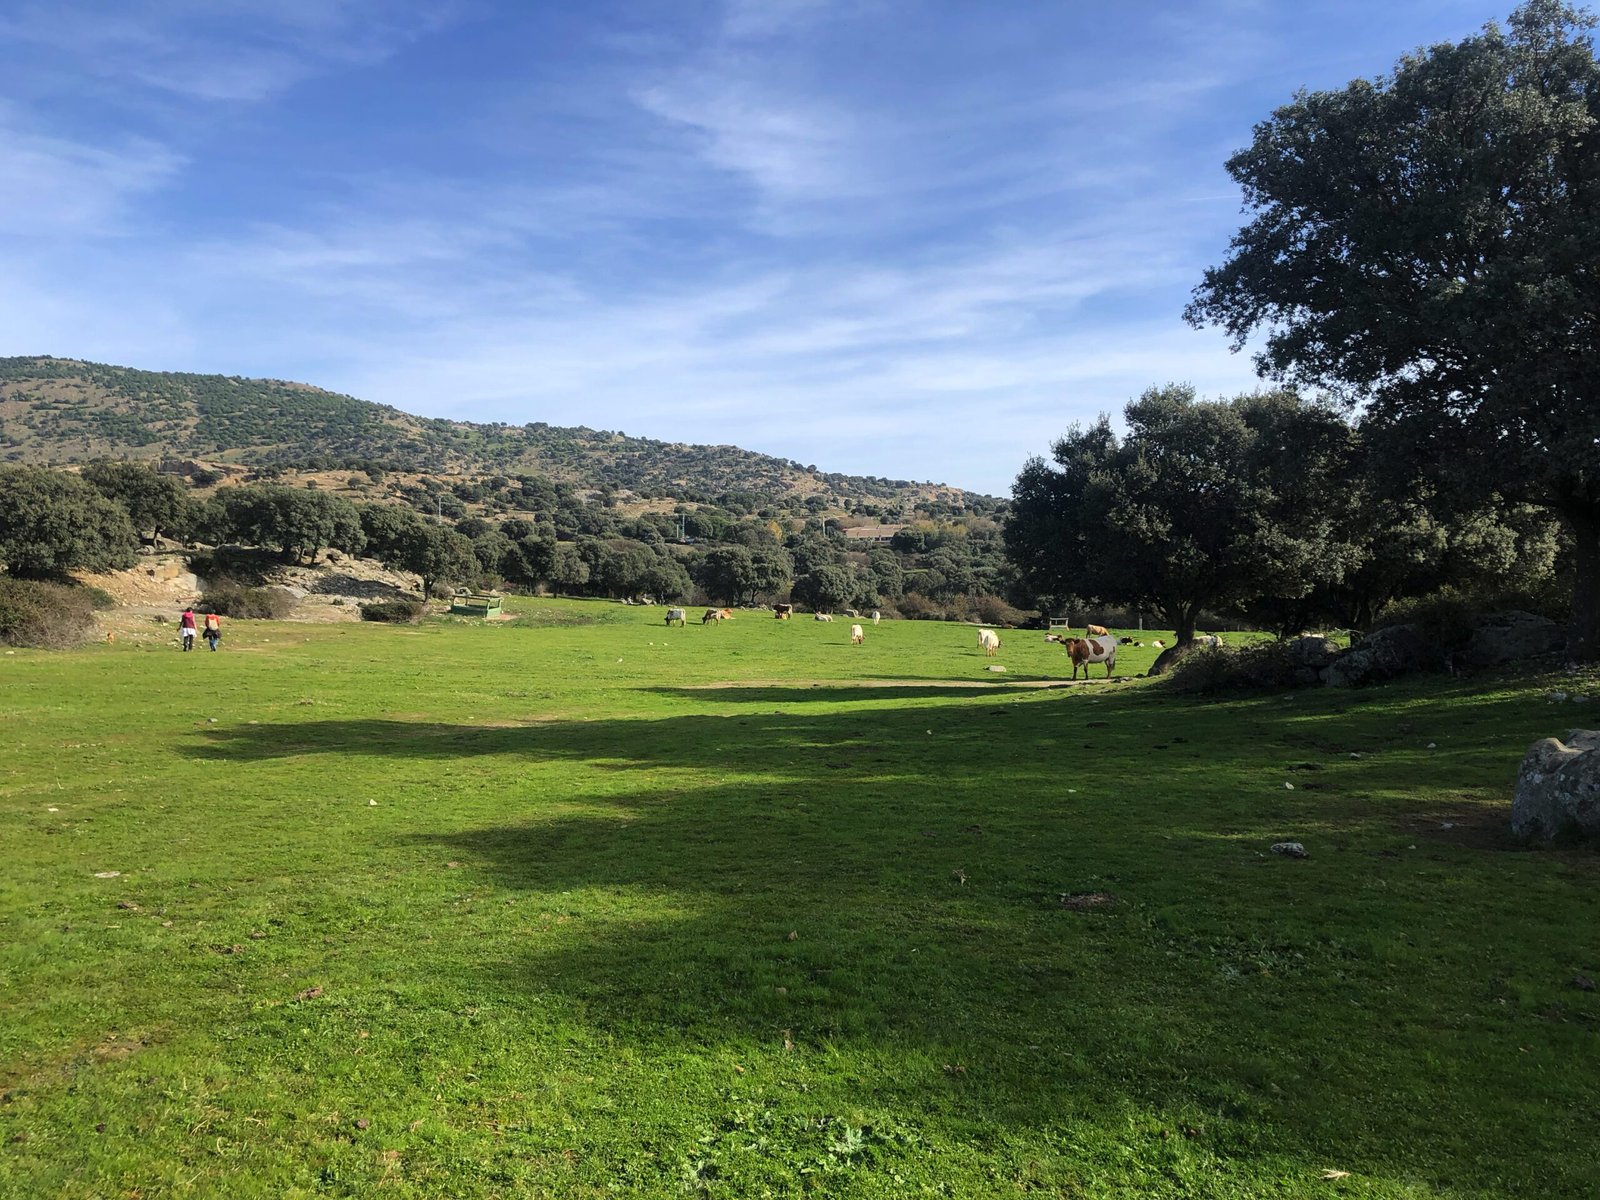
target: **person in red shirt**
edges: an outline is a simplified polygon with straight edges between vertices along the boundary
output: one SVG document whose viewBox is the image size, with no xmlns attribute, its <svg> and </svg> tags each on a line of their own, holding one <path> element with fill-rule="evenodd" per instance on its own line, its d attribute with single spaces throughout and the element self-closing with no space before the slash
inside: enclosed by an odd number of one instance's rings
<svg viewBox="0 0 1600 1200">
<path fill-rule="evenodd" d="M 216 652 L 220 639 L 220 617 L 214 613 L 209 613 L 204 617 L 203 624 L 204 636 L 211 651 Z"/>
<path fill-rule="evenodd" d="M 185 609 L 180 620 L 180 632 L 183 651 L 187 652 L 192 650 L 196 633 L 196 618 L 191 606 Z"/>
</svg>

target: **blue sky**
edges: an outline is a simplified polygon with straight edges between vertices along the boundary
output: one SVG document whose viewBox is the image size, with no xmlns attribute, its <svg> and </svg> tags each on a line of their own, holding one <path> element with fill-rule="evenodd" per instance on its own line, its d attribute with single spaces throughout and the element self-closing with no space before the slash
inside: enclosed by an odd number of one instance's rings
<svg viewBox="0 0 1600 1200">
<path fill-rule="evenodd" d="M 938 480 L 1004 495 L 1021 463 L 1074 422 L 1119 408 L 1146 386 L 1180 379 L 1216 395 L 1254 387 L 1249 361 L 1180 319 L 1187 294 L 1239 224 L 1239 198 L 1221 163 L 1297 87 L 1322 88 L 1386 71 L 1402 51 L 1467 34 L 1511 7 L 1460 0 L 1171 0 L 1123 3 L 1056 0 L 518 0 L 7 0 L 0 24 L 0 354 L 49 353 L 143 367 L 298 379 L 435 417 L 588 425 L 673 440 L 738 444 L 834 470 Z"/>
</svg>

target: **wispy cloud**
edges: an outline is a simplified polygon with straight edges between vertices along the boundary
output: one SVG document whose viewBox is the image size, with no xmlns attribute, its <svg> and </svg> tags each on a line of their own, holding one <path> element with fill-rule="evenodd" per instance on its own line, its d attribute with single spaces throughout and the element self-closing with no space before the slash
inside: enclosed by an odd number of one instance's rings
<svg viewBox="0 0 1600 1200">
<path fill-rule="evenodd" d="M 128 202 L 162 186 L 185 164 L 182 156 L 167 147 L 139 137 L 119 137 L 106 144 L 91 144 L 40 132 L 29 125 L 15 107 L 0 102 L 0 160 L 6 167 L 0 174 L 0 233 L 25 237 L 46 236 L 102 237 L 124 232 Z"/>
<path fill-rule="evenodd" d="M 26 0 L 0 19 L 0 36 L 59 55 L 86 75 L 109 81 L 138 84 L 196 99 L 218 101 L 260 101 L 330 66 L 371 65 L 450 20 L 458 6 L 448 1 L 385 4 L 372 0 L 240 0 L 222 9 L 207 0 L 128 0 L 109 13 L 102 6 Z"/>
</svg>

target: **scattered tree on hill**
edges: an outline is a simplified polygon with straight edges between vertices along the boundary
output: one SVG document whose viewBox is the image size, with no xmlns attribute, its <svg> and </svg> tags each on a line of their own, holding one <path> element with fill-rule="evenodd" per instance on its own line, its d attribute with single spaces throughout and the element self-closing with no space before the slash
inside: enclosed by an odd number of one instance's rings
<svg viewBox="0 0 1600 1200">
<path fill-rule="evenodd" d="M 277 484 L 263 484 L 222 490 L 214 499 L 215 509 L 210 519 L 217 535 L 248 545 L 275 547 L 288 557 L 314 562 L 323 548 L 333 548 L 354 554 L 366 547 L 360 511 L 349 501 L 323 493 Z"/>
<path fill-rule="evenodd" d="M 822 565 L 794 579 L 792 596 L 796 601 L 817 611 L 829 612 L 850 604 L 856 597 L 860 585 L 854 570 L 842 565 Z"/>
<path fill-rule="evenodd" d="M 721 546 L 709 552 L 700 562 L 695 577 L 713 600 L 736 605 L 754 604 L 759 596 L 779 593 L 788 587 L 793 577 L 793 566 L 788 554 L 779 547 L 767 547 L 753 550 L 741 545 Z"/>
<path fill-rule="evenodd" d="M 436 584 L 459 584 L 475 578 L 481 569 L 471 541 L 452 528 L 432 523 L 420 522 L 399 536 L 395 543 L 385 549 L 380 559 L 389 568 L 412 572 L 420 576 L 424 598 L 431 594 Z"/>
<path fill-rule="evenodd" d="M 1182 645 L 1192 640 L 1200 611 L 1242 605 L 1263 596 L 1298 598 L 1341 576 L 1353 553 L 1339 533 L 1339 477 L 1348 467 L 1350 428 L 1333 412 L 1285 393 L 1246 395 L 1230 401 L 1198 402 L 1191 388 L 1176 385 L 1148 391 L 1124 410 L 1129 432 L 1119 439 L 1106 417 L 1086 428 L 1075 427 L 1053 447 L 1054 465 L 1032 458 L 1016 480 L 1011 516 L 1004 533 L 1008 554 L 1028 589 L 1040 596 L 1080 595 L 1161 612 Z"/>
<path fill-rule="evenodd" d="M 88 464 L 81 473 L 82 478 L 108 499 L 117 502 L 127 511 L 135 529 L 141 532 L 149 530 L 157 539 L 170 530 L 185 530 L 193 517 L 194 503 L 184 483 L 174 476 L 161 474 L 145 463 L 106 460 Z"/>
<path fill-rule="evenodd" d="M 44 576 L 75 568 L 101 571 L 132 566 L 138 539 L 125 509 L 76 476 L 37 468 L 0 467 L 0 563 L 11 575 Z"/>
<path fill-rule="evenodd" d="M 1401 58 L 1391 77 L 1356 81 L 1341 90 L 1301 94 L 1256 128 L 1253 143 L 1227 162 L 1254 218 L 1234 236 L 1227 261 L 1207 272 L 1187 313 L 1192 323 L 1222 325 L 1240 348 L 1258 329 L 1267 334 L 1257 367 L 1273 379 L 1332 387 L 1365 406 L 1364 430 L 1407 446 L 1415 462 L 1445 481 L 1492 487 L 1511 500 L 1543 504 L 1559 515 L 1572 535 L 1576 573 L 1568 651 L 1579 658 L 1600 658 L 1600 281 L 1593 268 L 1595 230 L 1600 227 L 1600 70 L 1589 34 L 1595 20 L 1558 0 L 1532 0 L 1514 11 L 1508 26 Z"/>
<path fill-rule="evenodd" d="M 424 525 L 424 520 L 414 510 L 394 504 L 368 504 L 358 507 L 358 517 L 371 554 L 380 559 L 392 552 L 408 537 L 414 536 Z"/>
</svg>

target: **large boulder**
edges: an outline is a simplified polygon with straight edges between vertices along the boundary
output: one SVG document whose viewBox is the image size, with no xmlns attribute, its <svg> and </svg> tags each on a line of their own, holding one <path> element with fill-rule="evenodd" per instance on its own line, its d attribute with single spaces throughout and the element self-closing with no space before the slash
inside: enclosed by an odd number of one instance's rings
<svg viewBox="0 0 1600 1200">
<path fill-rule="evenodd" d="M 1290 663 L 1297 668 L 1307 668 L 1318 670 L 1329 665 L 1340 652 L 1339 644 L 1332 639 L 1320 634 L 1305 634 L 1286 642 L 1285 652 Z"/>
<path fill-rule="evenodd" d="M 1600 837 L 1600 754 L 1591 753 L 1600 747 L 1600 731 L 1573 729 L 1564 741 L 1551 737 L 1532 744 L 1519 769 L 1512 809 L 1512 830 L 1517 836 L 1537 840 L 1546 840 L 1560 836 Z"/>
<path fill-rule="evenodd" d="M 1466 652 L 1467 661 L 1473 666 L 1484 667 L 1522 661 L 1556 653 L 1564 647 L 1564 637 L 1557 623 L 1545 617 L 1521 611 L 1511 611 L 1486 618 L 1472 633 Z"/>
<path fill-rule="evenodd" d="M 1175 644 L 1164 649 L 1146 673 L 1150 676 L 1158 676 L 1168 673 L 1183 659 L 1206 648 L 1201 642 L 1195 640 L 1187 643 Z"/>
<path fill-rule="evenodd" d="M 1351 687 L 1380 682 L 1404 675 L 1438 668 L 1440 656 L 1416 625 L 1407 624 L 1389 627 L 1370 634 L 1358 644 L 1338 655 L 1327 667 L 1324 674 L 1328 686 Z"/>
</svg>

